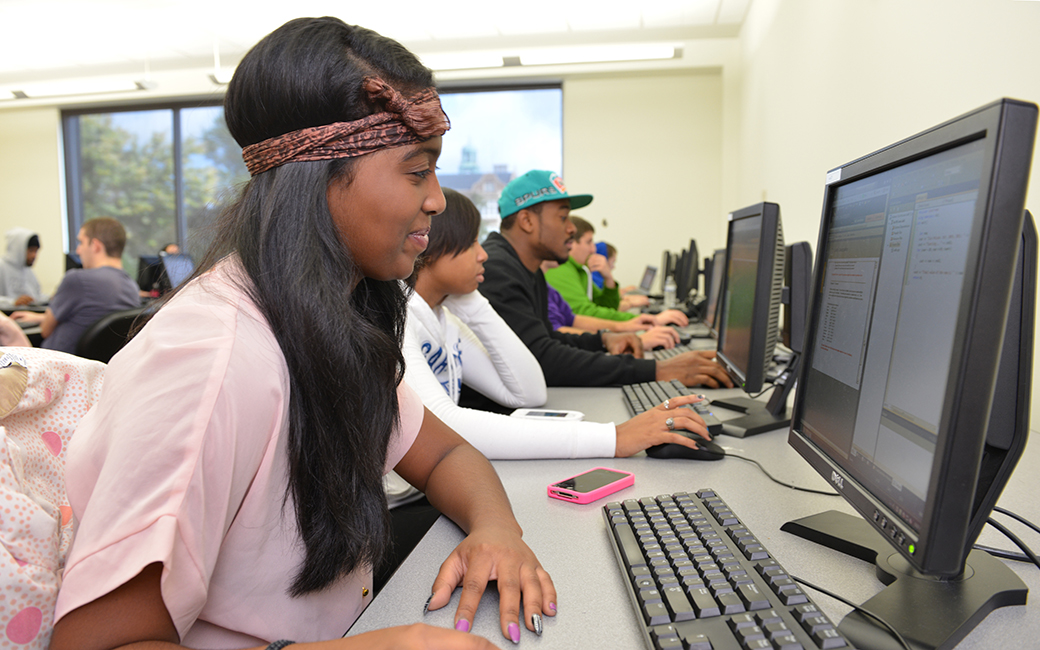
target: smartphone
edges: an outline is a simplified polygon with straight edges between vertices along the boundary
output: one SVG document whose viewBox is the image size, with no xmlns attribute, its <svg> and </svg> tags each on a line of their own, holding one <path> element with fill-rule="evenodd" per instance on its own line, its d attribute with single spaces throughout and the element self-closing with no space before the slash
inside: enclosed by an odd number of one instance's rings
<svg viewBox="0 0 1040 650">
<path fill-rule="evenodd" d="M 520 408 L 512 412 L 510 416 L 530 419 L 543 420 L 582 420 L 584 416 L 583 412 L 576 411 L 555 409 Z"/>
<path fill-rule="evenodd" d="M 598 467 L 566 479 L 549 485 L 547 490 L 550 497 L 581 504 L 586 504 L 630 486 L 634 485 L 634 475 L 630 472 L 602 467 Z"/>
</svg>

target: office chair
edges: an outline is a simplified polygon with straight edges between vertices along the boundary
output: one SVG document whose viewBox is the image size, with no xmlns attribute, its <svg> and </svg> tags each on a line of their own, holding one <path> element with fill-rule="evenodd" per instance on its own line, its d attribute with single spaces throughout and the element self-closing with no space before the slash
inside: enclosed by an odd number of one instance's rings
<svg viewBox="0 0 1040 650">
<path fill-rule="evenodd" d="M 130 330 L 135 319 L 147 308 L 142 306 L 113 312 L 102 317 L 96 321 L 84 331 L 77 343 L 75 355 L 107 363 L 129 340 Z"/>
</svg>

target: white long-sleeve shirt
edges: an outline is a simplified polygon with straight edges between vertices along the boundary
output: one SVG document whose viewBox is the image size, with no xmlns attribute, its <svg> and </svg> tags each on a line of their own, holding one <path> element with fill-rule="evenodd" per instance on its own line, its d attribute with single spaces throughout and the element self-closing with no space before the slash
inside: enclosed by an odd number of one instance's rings
<svg viewBox="0 0 1040 650">
<path fill-rule="evenodd" d="M 584 421 L 540 422 L 457 406 L 462 382 L 498 403 L 515 408 L 541 406 L 547 397 L 545 380 L 537 360 L 479 292 L 449 297 L 440 305 L 432 309 L 417 292 L 410 297 L 404 343 L 406 367 L 405 380 L 420 396 L 426 407 L 490 459 L 614 457 L 617 432 L 613 423 L 604 424 Z"/>
</svg>

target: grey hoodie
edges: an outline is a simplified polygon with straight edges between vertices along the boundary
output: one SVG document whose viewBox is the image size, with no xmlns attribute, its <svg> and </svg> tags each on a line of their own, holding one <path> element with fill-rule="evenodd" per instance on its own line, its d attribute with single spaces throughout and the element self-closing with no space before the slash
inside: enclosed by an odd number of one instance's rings
<svg viewBox="0 0 1040 650">
<path fill-rule="evenodd" d="M 36 233 L 28 229 L 17 227 L 10 230 L 6 233 L 7 244 L 3 258 L 0 262 L 0 309 L 10 309 L 14 307 L 14 302 L 19 296 L 26 295 L 32 296 L 34 302 L 42 302 L 45 298 L 41 291 L 39 283 L 31 268 L 26 265 L 26 257 L 29 241 Z"/>
</svg>

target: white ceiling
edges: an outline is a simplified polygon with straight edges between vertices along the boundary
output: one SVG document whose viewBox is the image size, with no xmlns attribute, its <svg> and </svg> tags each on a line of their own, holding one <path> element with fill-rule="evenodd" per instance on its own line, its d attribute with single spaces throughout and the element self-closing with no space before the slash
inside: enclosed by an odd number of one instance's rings
<svg viewBox="0 0 1040 650">
<path fill-rule="evenodd" d="M 152 72 L 212 66 L 217 48 L 223 68 L 233 66 L 250 46 L 286 20 L 300 16 L 335 15 L 349 23 L 363 25 L 400 41 L 419 54 L 518 49 L 534 47 L 622 43 L 674 42 L 737 36 L 751 0 L 531 0 L 507 2 L 502 0 L 405 0 L 372 2 L 330 0 L 0 0 L 0 86 L 65 78 L 133 73 L 142 79 Z"/>
</svg>

